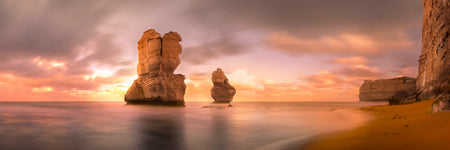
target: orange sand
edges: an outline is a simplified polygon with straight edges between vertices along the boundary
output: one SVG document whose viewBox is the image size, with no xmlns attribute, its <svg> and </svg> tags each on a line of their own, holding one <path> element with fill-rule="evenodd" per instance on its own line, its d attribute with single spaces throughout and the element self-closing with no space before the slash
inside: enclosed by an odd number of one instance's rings
<svg viewBox="0 0 450 150">
<path fill-rule="evenodd" d="M 422 102 L 406 105 L 401 105 L 391 106 L 387 105 L 366 107 L 361 109 L 369 112 L 378 118 L 361 127 L 348 131 L 326 135 L 314 139 L 305 145 L 304 149 L 311 150 L 336 149 L 343 150 L 399 150 L 403 149 L 414 150 L 427 150 L 425 149 L 434 150 L 443 149 L 450 150 L 450 113 L 430 113 L 431 105 L 434 100 L 427 100 Z"/>
</svg>

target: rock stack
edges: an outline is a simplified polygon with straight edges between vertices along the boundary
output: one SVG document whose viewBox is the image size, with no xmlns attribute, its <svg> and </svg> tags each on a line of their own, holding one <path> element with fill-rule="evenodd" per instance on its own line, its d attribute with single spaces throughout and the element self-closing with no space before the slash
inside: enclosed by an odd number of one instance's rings
<svg viewBox="0 0 450 150">
<path fill-rule="evenodd" d="M 215 103 L 230 103 L 233 99 L 234 96 L 236 92 L 236 89 L 232 86 L 229 83 L 227 78 L 222 70 L 223 69 L 218 68 L 217 70 L 212 73 L 212 79 L 211 77 L 214 86 L 213 87 L 211 90 L 211 95 L 212 97 L 215 101 Z"/>
<path fill-rule="evenodd" d="M 449 38 L 450 32 L 450 1 L 446 0 L 423 0 L 423 18 L 422 41 L 422 52 L 419 61 L 419 71 L 417 83 L 418 99 L 430 99 L 437 98 L 436 102 L 433 105 L 433 112 L 450 111 L 450 100 L 449 98 L 450 92 L 450 42 Z"/>
<path fill-rule="evenodd" d="M 392 104 L 403 104 L 415 102 L 417 100 L 406 100 L 403 98 L 410 98 L 416 95 L 416 79 L 407 77 L 402 77 L 398 78 L 389 79 L 371 80 L 365 80 L 363 84 L 362 84 L 360 88 L 359 95 L 360 101 L 393 101 Z"/>
<path fill-rule="evenodd" d="M 182 51 L 181 45 L 178 43 L 182 40 L 179 34 L 175 32 L 166 33 L 163 37 L 153 29 L 145 31 L 141 38 L 138 42 L 139 60 L 137 68 L 138 79 L 136 79 L 125 95 L 125 101 L 129 104 L 159 104 L 180 105 L 184 105 L 184 97 L 186 86 L 184 82 L 185 76 L 181 74 L 173 74 L 180 62 L 179 56 Z"/>
</svg>

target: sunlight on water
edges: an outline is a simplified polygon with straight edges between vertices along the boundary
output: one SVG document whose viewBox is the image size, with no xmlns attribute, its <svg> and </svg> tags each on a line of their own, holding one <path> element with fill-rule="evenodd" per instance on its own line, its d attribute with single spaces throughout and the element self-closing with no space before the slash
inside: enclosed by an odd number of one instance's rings
<svg viewBox="0 0 450 150">
<path fill-rule="evenodd" d="M 103 103 L 0 103 L 0 149 L 92 149 L 99 150 L 122 149 L 242 149 L 278 149 L 291 145 L 301 144 L 305 139 L 317 134 L 351 128 L 358 126 L 370 119 L 368 115 L 355 109 L 345 109 L 372 105 L 385 104 L 377 102 L 369 103 L 306 103 L 302 102 L 280 103 L 237 102 L 231 107 L 224 104 L 214 104 L 199 102 L 187 103 L 187 107 L 174 107 L 127 105 L 123 103 L 105 102 Z"/>
</svg>

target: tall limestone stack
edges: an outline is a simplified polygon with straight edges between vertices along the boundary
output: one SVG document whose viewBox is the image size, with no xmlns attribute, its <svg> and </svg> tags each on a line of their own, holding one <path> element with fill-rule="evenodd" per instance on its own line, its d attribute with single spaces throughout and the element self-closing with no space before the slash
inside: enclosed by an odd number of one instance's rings
<svg viewBox="0 0 450 150">
<path fill-rule="evenodd" d="M 211 77 L 214 86 L 213 87 L 211 90 L 211 95 L 212 97 L 215 101 L 215 103 L 230 103 L 233 99 L 234 96 L 236 92 L 236 89 L 232 86 L 229 83 L 227 78 L 221 68 L 217 68 L 217 70 L 212 73 L 212 79 Z"/>
<path fill-rule="evenodd" d="M 422 41 L 422 53 L 419 60 L 419 72 L 417 84 L 417 90 L 419 94 L 419 99 L 424 99 L 439 98 L 433 105 L 433 112 L 444 111 L 449 111 L 450 104 L 449 102 L 450 86 L 450 45 L 449 41 L 450 15 L 450 0 L 423 0 L 423 18 Z"/>
<path fill-rule="evenodd" d="M 163 37 L 153 29 L 145 31 L 138 43 L 139 60 L 137 69 L 138 79 L 136 79 L 125 95 L 125 101 L 129 104 L 159 104 L 180 105 L 184 105 L 184 97 L 186 86 L 184 82 L 184 75 L 178 74 L 173 74 L 180 62 L 179 56 L 182 50 L 180 43 L 181 39 L 180 35 L 175 32 L 166 33 Z"/>
<path fill-rule="evenodd" d="M 416 91 L 416 79 L 414 78 L 405 77 L 401 77 L 399 78 L 388 79 L 374 80 L 365 80 L 361 87 L 360 88 L 359 95 L 360 101 L 387 101 L 392 97 L 400 94 L 404 94 L 408 96 L 411 95 L 415 95 Z M 415 98 L 414 101 L 415 103 Z"/>
</svg>

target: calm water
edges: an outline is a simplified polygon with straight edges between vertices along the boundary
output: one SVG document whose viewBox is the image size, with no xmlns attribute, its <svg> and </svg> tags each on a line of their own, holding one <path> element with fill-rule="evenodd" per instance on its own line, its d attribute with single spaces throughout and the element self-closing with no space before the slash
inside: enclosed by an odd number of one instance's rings
<svg viewBox="0 0 450 150">
<path fill-rule="evenodd" d="M 82 149 L 97 150 L 170 149 L 189 149 L 193 150 L 210 149 L 285 149 L 293 145 L 297 146 L 313 135 L 356 127 L 367 121 L 370 117 L 366 114 L 355 109 L 347 109 L 365 106 L 384 104 L 379 102 L 331 103 L 316 103 L 294 102 L 277 103 L 273 102 L 235 102 L 232 107 L 224 104 L 214 104 L 198 102 L 187 103 L 185 107 L 142 106 L 136 105 L 128 105 L 118 102 L 88 103 L 18 103 L 2 102 L 0 106 L 0 149 L 31 149 L 54 150 Z"/>
</svg>

